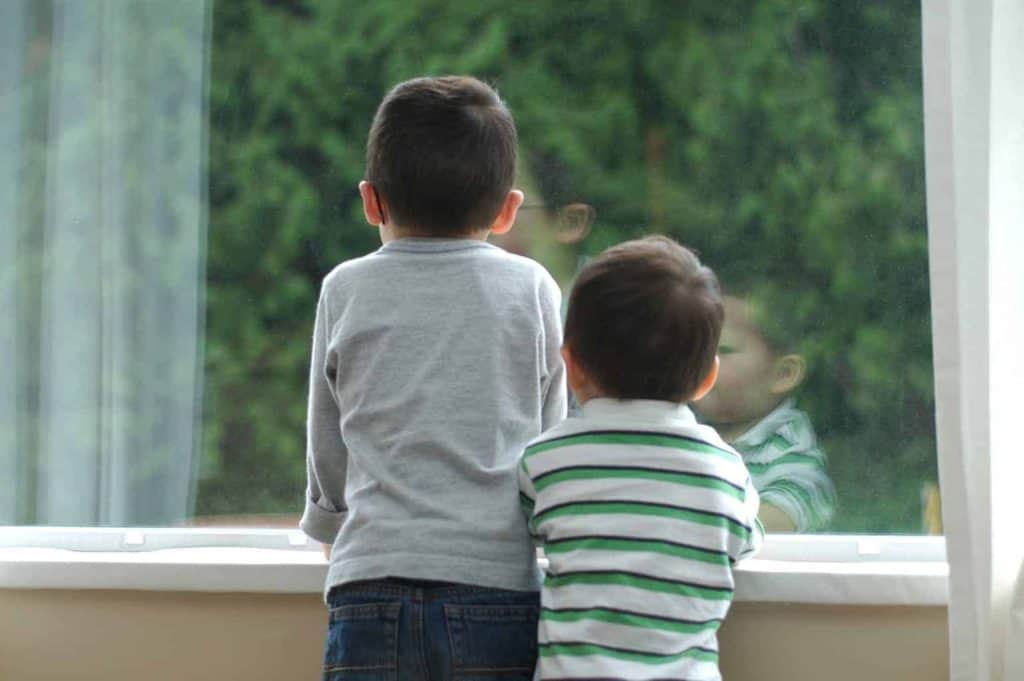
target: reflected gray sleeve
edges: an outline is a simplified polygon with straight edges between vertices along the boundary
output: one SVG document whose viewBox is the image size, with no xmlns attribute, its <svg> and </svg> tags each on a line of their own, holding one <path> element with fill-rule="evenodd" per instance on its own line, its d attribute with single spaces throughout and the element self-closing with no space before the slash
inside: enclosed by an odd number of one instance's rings
<svg viewBox="0 0 1024 681">
<path fill-rule="evenodd" d="M 335 372 L 334 358 L 328 352 L 330 323 L 325 288 L 321 292 L 316 314 L 309 384 L 306 455 L 308 484 L 304 512 L 299 526 L 310 538 L 326 544 L 333 544 L 344 519 L 347 509 L 344 502 L 344 490 L 347 468 L 347 453 L 340 431 L 340 414 L 332 391 L 330 378 Z"/>
<path fill-rule="evenodd" d="M 542 412 L 542 431 L 546 431 L 562 422 L 566 418 L 567 408 L 567 390 L 564 364 L 561 356 L 562 328 L 560 313 L 561 307 L 561 293 L 556 282 L 548 274 L 542 284 L 541 306 L 545 352 L 546 375 L 542 379 L 542 389 L 544 397 Z"/>
</svg>

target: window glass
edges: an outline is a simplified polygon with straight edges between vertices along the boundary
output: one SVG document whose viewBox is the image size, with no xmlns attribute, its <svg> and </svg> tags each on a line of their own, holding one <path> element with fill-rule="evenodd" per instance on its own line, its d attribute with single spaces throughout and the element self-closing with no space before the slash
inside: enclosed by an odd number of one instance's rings
<svg viewBox="0 0 1024 681">
<path fill-rule="evenodd" d="M 528 198 L 514 231 L 493 242 L 543 262 L 567 292 L 581 262 L 611 244 L 656 231 L 694 248 L 717 271 L 728 298 L 720 385 L 696 410 L 742 450 L 763 496 L 768 526 L 810 532 L 938 533 L 923 153 L 919 3 L 905 0 L 883 3 L 690 1 L 511 3 L 490 0 L 416 1 L 46 2 L 15 0 L 0 4 L 0 121 L 0 190 L 0 523 L 63 525 L 294 525 L 303 502 L 305 396 L 312 322 L 320 280 L 338 262 L 376 249 L 379 237 L 362 219 L 358 193 L 367 130 L 381 96 L 399 80 L 422 74 L 472 73 L 494 84 L 515 114 L 521 136 L 519 181 Z"/>
</svg>

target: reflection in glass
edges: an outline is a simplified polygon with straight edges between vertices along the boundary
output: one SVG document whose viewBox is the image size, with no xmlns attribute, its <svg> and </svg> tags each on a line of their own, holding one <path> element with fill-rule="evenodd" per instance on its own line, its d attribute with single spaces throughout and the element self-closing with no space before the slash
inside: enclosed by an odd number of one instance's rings
<svg viewBox="0 0 1024 681">
<path fill-rule="evenodd" d="M 720 370 L 718 380 L 712 391 L 694 406 L 701 419 L 713 425 L 722 437 L 741 453 L 761 498 L 761 521 L 769 531 L 808 531 L 826 529 L 834 513 L 835 491 L 827 472 L 827 459 L 818 442 L 808 414 L 797 408 L 795 395 L 806 377 L 806 360 L 798 351 L 799 341 L 784 333 L 780 337 L 769 338 L 766 332 L 769 325 L 757 321 L 769 315 L 777 318 L 781 311 L 767 311 L 749 298 L 745 300 L 729 296 L 725 300 L 725 318 L 720 347 Z"/>
</svg>

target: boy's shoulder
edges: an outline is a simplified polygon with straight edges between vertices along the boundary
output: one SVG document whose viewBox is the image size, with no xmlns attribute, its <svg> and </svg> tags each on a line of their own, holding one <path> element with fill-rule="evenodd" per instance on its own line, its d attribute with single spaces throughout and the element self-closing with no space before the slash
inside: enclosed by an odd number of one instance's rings
<svg viewBox="0 0 1024 681">
<path fill-rule="evenodd" d="M 559 287 L 548 271 L 538 262 L 527 257 L 512 253 L 486 242 L 481 242 L 479 246 L 461 251 L 440 251 L 433 255 L 445 256 L 454 253 L 485 261 L 499 273 L 506 276 L 512 276 L 522 280 L 531 280 L 541 287 L 550 289 L 559 294 Z M 350 282 L 362 279 L 377 272 L 393 266 L 402 261 L 389 256 L 410 253 L 398 247 L 382 247 L 370 253 L 343 261 L 335 266 L 323 279 L 323 286 L 328 289 L 343 288 Z"/>
<path fill-rule="evenodd" d="M 743 464 L 743 456 L 723 439 L 713 427 L 695 422 L 646 422 L 628 418 L 611 418 L 593 419 L 578 415 L 571 416 L 556 426 L 544 432 L 529 442 L 526 448 L 527 454 L 583 438 L 590 442 L 599 443 L 604 439 L 609 444 L 620 444 L 624 446 L 633 446 L 638 442 L 652 444 L 664 444 L 676 440 L 717 453 L 721 459 Z"/>
<path fill-rule="evenodd" d="M 526 444 L 526 451 L 529 452 L 540 446 L 566 438 L 585 434 L 593 430 L 592 424 L 585 423 L 585 420 L 577 416 L 570 416 L 558 424 L 543 432 Z"/>
<path fill-rule="evenodd" d="M 479 250 L 480 257 L 488 258 L 498 266 L 512 272 L 519 273 L 524 276 L 529 276 L 541 284 L 558 290 L 558 286 L 554 279 L 545 267 L 535 260 L 525 256 L 510 252 L 498 246 L 487 243 L 488 248 Z"/>
<path fill-rule="evenodd" d="M 765 416 L 745 433 L 736 439 L 736 447 L 749 457 L 751 452 L 766 449 L 780 449 L 788 451 L 809 451 L 818 449 L 817 437 L 810 419 L 807 413 L 797 408 L 795 401 L 790 399 L 785 401 L 775 409 Z"/>
</svg>

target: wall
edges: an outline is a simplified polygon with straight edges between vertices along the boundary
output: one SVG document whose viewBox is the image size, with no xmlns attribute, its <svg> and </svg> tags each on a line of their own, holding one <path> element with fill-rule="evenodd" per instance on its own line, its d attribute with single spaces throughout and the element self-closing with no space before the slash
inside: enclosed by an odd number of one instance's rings
<svg viewBox="0 0 1024 681">
<path fill-rule="evenodd" d="M 0 681 L 146 681 L 317 680 L 326 615 L 317 595 L 236 594 L 118 591 L 0 590 Z M 865 681 L 938 681 L 949 678 L 945 608 L 899 607 L 820 606 L 737 603 L 721 635 L 723 673 L 727 681 Z"/>
</svg>

